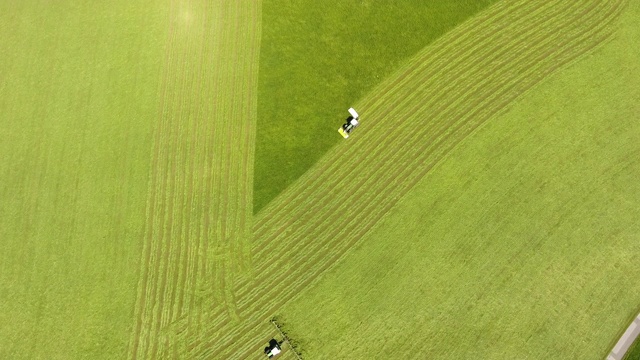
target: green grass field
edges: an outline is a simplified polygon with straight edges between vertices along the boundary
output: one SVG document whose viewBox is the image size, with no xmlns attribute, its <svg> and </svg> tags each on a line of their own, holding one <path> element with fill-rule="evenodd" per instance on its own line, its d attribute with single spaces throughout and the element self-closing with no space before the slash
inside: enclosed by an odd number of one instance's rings
<svg viewBox="0 0 640 360">
<path fill-rule="evenodd" d="M 101 5 L 86 1 L 52 3 L 8 1 L 0 8 L 0 154 L 0 359 L 259 359 L 268 340 L 279 335 L 269 320 L 276 315 L 306 358 L 603 358 L 639 307 L 637 278 L 639 184 L 640 127 L 636 124 L 640 108 L 640 54 L 637 48 L 639 6 L 625 0 L 430 2 L 312 2 L 201 0 L 159 2 L 148 0 Z M 364 123 L 346 142 L 336 132 L 349 106 L 356 106 Z M 281 360 L 296 358 L 286 346 Z"/>
<path fill-rule="evenodd" d="M 640 360 L 640 338 L 634 342 L 634 343 L 628 350 L 627 354 L 624 358 L 624 360 Z"/>
<path fill-rule="evenodd" d="M 286 303 L 344 256 L 380 220 L 406 192 L 476 129 L 522 94 L 564 64 L 591 50 L 612 36 L 612 23 L 623 8 L 624 1 L 573 3 L 560 2 L 536 3 L 524 2 L 501 3 L 474 18 L 421 52 L 357 104 L 370 125 L 358 131 L 358 136 L 333 148 L 307 173 L 259 213 L 254 222 L 254 255 L 256 280 L 237 284 L 238 308 L 245 320 L 240 324 L 222 319 L 223 309 L 214 310 L 210 316 L 215 325 L 203 337 L 212 339 L 194 343 L 194 353 L 214 354 L 214 349 L 225 349 L 216 354 L 221 357 L 252 357 L 261 347 L 237 349 L 232 344 L 251 344 L 262 338 L 264 342 L 277 333 L 267 321 L 271 316 L 281 312 Z M 399 126 L 410 121 L 424 126 Z M 307 355 L 323 357 L 307 348 Z M 393 136 L 389 136 L 389 129 L 394 129 Z M 324 337 L 313 337 L 320 342 Z"/>
<path fill-rule="evenodd" d="M 220 306 L 230 319 L 238 319 L 232 284 L 250 274 L 249 243 L 253 202 L 253 158 L 256 128 L 257 69 L 263 18 L 261 3 L 187 1 L 163 3 L 144 1 L 97 6 L 87 2 L 52 4 L 6 2 L 0 5 L 0 45 L 6 55 L 0 61 L 1 150 L 5 158 L 1 165 L 0 235 L 3 239 L 0 314 L 5 325 L 1 328 L 0 358 L 93 358 L 178 356 L 190 342 L 198 341 L 205 313 Z M 316 33 L 316 25 L 327 28 L 322 34 L 339 37 L 325 43 L 332 51 L 315 49 L 299 59 L 298 65 L 312 58 L 323 63 L 326 81 L 336 80 L 335 67 L 355 66 L 360 74 L 358 88 L 339 80 L 330 88 L 340 94 L 356 90 L 362 93 L 395 65 L 490 1 L 459 6 L 438 3 L 426 8 L 385 6 L 359 10 L 351 15 L 370 22 L 384 15 L 386 20 L 366 29 L 375 29 L 375 36 L 350 39 L 364 24 L 345 26 L 337 9 L 304 30 Z M 292 12 L 276 2 L 266 5 L 265 18 L 270 21 L 288 15 L 314 20 L 313 12 L 325 10 L 311 2 Z M 370 68 L 371 59 L 354 60 L 347 54 L 338 54 L 342 47 L 359 44 L 383 53 L 387 43 L 396 44 Z M 293 38 L 286 27 L 269 25 L 268 29 L 288 35 L 297 46 L 306 45 L 312 35 L 297 31 Z M 314 91 L 317 84 L 300 82 L 285 91 Z M 310 164 L 302 153 L 297 155 L 297 170 Z M 269 197 L 282 190 L 281 184 L 272 182 Z M 283 142 L 279 137 L 256 143 Z M 408 16 L 415 21 L 403 24 L 400 20 Z M 322 147 L 313 150 L 315 158 L 321 154 Z M 272 70 L 283 71 L 285 63 Z M 344 4 L 343 12 L 355 4 Z"/>
<path fill-rule="evenodd" d="M 54 4 L 4 2 L 0 7 L 0 45 L 6 55 L 0 61 L 1 152 L 0 236 L 3 240 L 0 277 L 0 359 L 35 358 L 149 358 L 169 356 L 167 343 L 177 355 L 186 342 L 174 333 L 195 338 L 201 312 L 213 303 L 225 304 L 233 316 L 232 282 L 250 269 L 250 249 L 255 131 L 256 92 L 260 31 L 260 3 L 190 1 L 163 3 L 143 1 L 111 3 L 103 6 L 85 2 Z"/>
<path fill-rule="evenodd" d="M 164 62 L 159 95 L 159 107 L 154 132 L 146 207 L 146 216 L 135 311 L 135 325 L 131 331 L 128 358 L 163 358 L 178 357 L 187 350 L 189 341 L 198 338 L 203 326 L 202 313 L 215 304 L 222 304 L 230 317 L 237 318 L 232 285 L 236 278 L 249 274 L 253 176 L 253 149 L 255 137 L 257 65 L 260 35 L 260 5 L 256 3 L 231 1 L 199 1 L 181 2 L 172 2 L 169 11 L 169 29 L 163 55 Z"/>
<path fill-rule="evenodd" d="M 263 3 L 263 28 L 258 91 L 258 121 L 255 162 L 255 185 L 254 208 L 256 213 L 312 166 L 330 147 L 338 143 L 342 138 L 333 136 L 341 121 L 348 116 L 346 110 L 410 57 L 461 22 L 497 0 L 460 1 L 357 1 L 353 0 L 336 2 L 306 0 L 302 1 L 268 0 Z"/>
<path fill-rule="evenodd" d="M 603 359 L 638 309 L 639 272 L 634 259 L 640 250 L 636 214 L 640 211 L 637 156 L 640 152 L 639 102 L 640 51 L 628 47 L 640 38 L 635 22 L 640 14 L 640 6 L 630 5 L 613 40 L 533 89 L 467 139 L 412 189 L 339 265 L 277 313 L 302 353 L 311 358 L 382 358 L 388 357 L 443 359 L 481 358 L 485 359 L 558 358 Z"/>
<path fill-rule="evenodd" d="M 140 243 L 149 168 L 150 133 L 156 112 L 156 97 L 165 30 L 161 24 L 164 8 L 143 2 L 134 7 L 127 1 L 115 1 L 102 5 L 89 2 L 65 2 L 53 4 L 8 1 L 0 4 L 0 89 L 0 185 L 0 356 L 4 359 L 64 359 L 73 358 L 112 359 L 125 353 L 130 332 L 137 277 Z"/>
</svg>

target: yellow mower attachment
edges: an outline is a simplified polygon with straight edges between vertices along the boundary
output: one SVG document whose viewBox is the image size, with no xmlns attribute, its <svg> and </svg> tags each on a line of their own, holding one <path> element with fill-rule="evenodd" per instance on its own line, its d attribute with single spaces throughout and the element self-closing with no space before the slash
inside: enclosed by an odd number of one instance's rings
<svg viewBox="0 0 640 360">
<path fill-rule="evenodd" d="M 350 115 L 346 120 L 345 124 L 340 128 L 339 127 L 338 131 L 346 140 L 349 136 L 349 133 L 359 125 L 359 116 L 355 109 L 351 108 L 349 108 L 348 113 L 349 111 Z"/>
</svg>

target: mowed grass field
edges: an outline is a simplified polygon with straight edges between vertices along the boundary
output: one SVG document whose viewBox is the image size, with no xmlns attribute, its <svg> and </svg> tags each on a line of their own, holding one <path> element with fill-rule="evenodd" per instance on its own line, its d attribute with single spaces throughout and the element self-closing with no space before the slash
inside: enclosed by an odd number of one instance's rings
<svg viewBox="0 0 640 360">
<path fill-rule="evenodd" d="M 603 359 L 638 311 L 640 286 L 637 255 L 640 250 L 640 228 L 636 218 L 640 210 L 640 167 L 636 161 L 640 152 L 640 86 L 640 51 L 633 46 L 640 38 L 636 24 L 640 11 L 638 3 L 629 3 L 608 42 L 550 77 L 504 109 L 454 149 L 390 210 L 387 214 L 335 268 L 324 274 L 320 281 L 276 313 L 301 352 L 314 359 L 344 358 L 497 359 Z M 357 224 L 348 227 L 355 232 Z"/>
<path fill-rule="evenodd" d="M 168 16 L 169 31 L 164 49 L 162 78 L 159 93 L 159 112 L 154 131 L 146 208 L 146 217 L 135 308 L 135 325 L 132 329 L 127 358 L 173 358 L 186 357 L 190 342 L 199 340 L 210 324 L 202 314 L 217 306 L 225 308 L 225 317 L 238 320 L 233 289 L 235 279 L 251 274 L 251 243 L 253 160 L 255 138 L 257 66 L 260 41 L 260 2 L 216 1 L 198 1 L 171 1 Z"/>
<path fill-rule="evenodd" d="M 613 24 L 625 5 L 625 1 L 567 3 L 551 1 L 542 3 L 524 1 L 498 3 L 462 25 L 422 51 L 355 105 L 369 124 L 358 131 L 358 135 L 334 147 L 297 181 L 254 217 L 254 281 L 235 283 L 241 324 L 220 318 L 225 309 L 214 310 L 210 315 L 213 325 L 202 338 L 209 339 L 193 343 L 193 354 L 235 358 L 260 357 L 259 352 L 269 338 L 278 334 L 268 321 L 273 315 L 281 314 L 283 306 L 347 254 L 408 191 L 481 125 L 547 76 L 611 38 L 614 32 Z M 318 310 L 312 301 L 301 311 Z M 253 348 L 239 348 L 233 344 L 256 344 Z M 308 356 L 324 356 L 319 353 L 306 349 Z M 326 356 L 344 355 L 339 351 Z M 318 341 L 324 337 L 312 335 Z"/>
<path fill-rule="evenodd" d="M 165 33 L 164 22 L 166 7 L 150 2 L 111 1 L 107 4 L 81 1 L 47 3 L 32 1 L 2 1 L 0 5 L 0 126 L 0 326 L 0 359 L 67 359 L 71 358 L 112 359 L 125 354 L 131 326 L 137 279 L 141 233 L 144 226 L 151 133 L 157 110 L 156 99 Z"/>
<path fill-rule="evenodd" d="M 254 210 L 258 212 L 311 167 L 330 147 L 338 143 L 342 138 L 333 136 L 340 122 L 348 116 L 347 110 L 410 57 L 460 23 L 497 0 L 460 1 L 441 0 L 437 1 L 312 1 L 265 0 L 263 4 L 263 25 L 258 92 L 258 123 L 256 143 Z"/>
<path fill-rule="evenodd" d="M 215 304 L 224 304 L 228 316 L 236 316 L 230 282 L 249 273 L 251 228 L 257 71 L 260 33 L 260 3 L 227 1 L 175 1 L 166 3 L 145 1 L 137 2 L 113 2 L 105 6 L 88 2 L 65 2 L 58 4 L 4 2 L 0 7 L 0 46 L 5 54 L 0 61 L 1 124 L 0 207 L 0 269 L 0 359 L 151 358 L 180 356 L 184 337 L 197 338 L 201 312 Z"/>
<path fill-rule="evenodd" d="M 549 356 L 605 354 L 638 304 L 632 297 L 636 275 L 632 267 L 638 188 L 633 182 L 638 170 L 632 159 L 638 143 L 637 110 L 637 53 L 621 45 L 638 40 L 632 25 L 638 14 L 623 0 L 567 2 L 499 1 L 477 13 L 492 1 L 464 4 L 439 2 L 428 8 L 354 2 L 333 8 L 311 2 L 296 8 L 283 2 L 187 1 L 116 3 L 101 7 L 88 2 L 56 4 L 2 3 L 0 11 L 0 45 L 9 56 L 0 57 L 0 149 L 6 160 L 0 166 L 0 358 L 146 358 L 259 359 L 268 340 L 279 335 L 268 320 L 278 315 L 306 358 L 461 357 Z M 349 105 L 355 105 L 365 123 L 349 141 L 341 141 L 335 131 Z M 277 111 L 310 113 L 308 133 L 298 136 L 297 116 L 281 123 Z M 310 101 L 320 88 L 326 90 L 332 106 Z M 570 344 L 570 333 L 593 342 Z M 316 147 L 313 137 L 334 137 Z M 340 51 L 350 45 L 359 56 Z M 316 45 L 297 59 L 301 48 Z M 282 359 L 295 358 L 286 347 Z M 593 57 L 574 62 L 593 50 Z M 322 39 L 308 41 L 312 31 Z M 264 174 L 283 173 L 277 180 Z"/>
<path fill-rule="evenodd" d="M 218 335 L 217 324 L 243 324 L 248 315 L 237 308 L 235 294 L 242 284 L 261 289 L 261 283 L 251 279 L 251 210 L 253 206 L 253 158 L 256 129 L 257 66 L 261 35 L 262 4 L 258 2 L 208 1 L 141 1 L 100 6 L 85 2 L 51 4 L 6 2 L 1 5 L 0 44 L 5 54 L 0 60 L 2 145 L 0 220 L 1 251 L 0 352 L 1 358 L 98 358 L 217 357 L 211 353 Z M 375 36 L 362 45 L 381 49 L 404 38 L 407 45 L 388 50 L 371 72 L 358 77 L 370 86 L 399 62 L 491 1 L 463 5 L 438 3 L 415 14 L 413 5 L 358 8 L 359 20 L 372 20 L 384 14 L 386 20 L 375 25 Z M 361 73 L 373 61 L 363 55 L 354 63 L 349 55 L 334 56 L 343 39 L 358 42 L 342 33 L 345 28 L 363 32 L 363 25 L 338 27 L 325 33 L 344 36 L 324 43 L 334 50 L 319 57 L 328 72 L 355 64 Z M 315 20 L 313 24 L 333 29 L 341 13 L 335 10 L 329 18 Z M 342 80 L 330 86 L 338 93 L 354 89 Z M 240 350 L 254 349 L 270 331 L 258 332 L 258 339 Z M 269 19 L 277 18 L 277 3 L 269 6 Z M 296 91 L 312 89 L 296 83 Z M 403 25 L 401 20 L 413 16 L 414 21 Z M 301 37 L 297 43 L 308 45 L 307 38 Z M 354 4 L 342 4 L 345 12 Z"/>
</svg>

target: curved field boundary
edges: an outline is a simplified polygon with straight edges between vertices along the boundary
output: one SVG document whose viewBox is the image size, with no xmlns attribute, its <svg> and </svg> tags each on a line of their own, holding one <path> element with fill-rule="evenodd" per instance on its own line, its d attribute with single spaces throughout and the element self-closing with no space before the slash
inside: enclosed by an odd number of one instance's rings
<svg viewBox="0 0 640 360">
<path fill-rule="evenodd" d="M 640 313 L 632 322 L 628 327 L 607 357 L 607 360 L 622 360 L 626 354 L 628 350 L 633 343 L 640 334 Z"/>
<path fill-rule="evenodd" d="M 624 0 L 567 2 L 550 0 L 542 2 L 506 1 L 497 4 L 447 35 L 413 59 L 392 78 L 383 83 L 373 94 L 356 105 L 365 125 L 350 139 L 335 147 L 304 176 L 258 215 L 254 229 L 254 251 L 256 282 L 239 281 L 235 284 L 239 312 L 245 321 L 239 326 L 224 318 L 224 309 L 219 308 L 206 315 L 211 326 L 191 340 L 189 357 L 216 355 L 225 358 L 245 358 L 258 351 L 262 344 L 257 340 L 269 335 L 267 318 L 334 264 L 374 226 L 408 190 L 444 158 L 458 143 L 519 96 L 557 69 L 597 46 L 612 34 L 610 23 L 616 19 L 625 4 Z"/>
<path fill-rule="evenodd" d="M 136 322 L 131 335 L 128 353 L 128 358 L 176 357 L 187 344 L 179 343 L 181 336 L 188 336 L 200 330 L 203 311 L 208 311 L 217 303 L 225 308 L 230 319 L 236 317 L 232 281 L 250 269 L 252 225 L 253 160 L 255 139 L 257 67 L 260 35 L 260 2 L 186 0 L 170 3 L 169 27 L 159 99 L 159 115 L 153 139 L 152 164 L 149 177 L 146 226 L 144 238 L 135 315 Z"/>
</svg>

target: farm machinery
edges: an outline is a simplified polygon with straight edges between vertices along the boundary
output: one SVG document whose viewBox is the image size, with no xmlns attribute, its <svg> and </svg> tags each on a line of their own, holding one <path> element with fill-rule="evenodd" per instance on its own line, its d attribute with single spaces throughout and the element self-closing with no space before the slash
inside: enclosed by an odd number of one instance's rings
<svg viewBox="0 0 640 360">
<path fill-rule="evenodd" d="M 359 125 L 359 116 L 355 109 L 353 108 L 349 108 L 348 111 L 350 115 L 346 120 L 345 124 L 342 125 L 338 130 L 339 133 L 346 139 L 348 138 L 350 133 Z"/>
<path fill-rule="evenodd" d="M 293 354 L 298 360 L 302 360 L 302 355 L 298 351 L 291 343 L 291 341 L 287 335 L 282 329 L 274 317 L 271 322 L 279 333 L 283 341 L 278 341 L 275 339 L 271 339 L 268 346 L 264 350 L 264 354 L 270 359 L 280 354 L 283 350 L 282 345 L 286 342 L 289 346 L 290 350 Z"/>
</svg>

